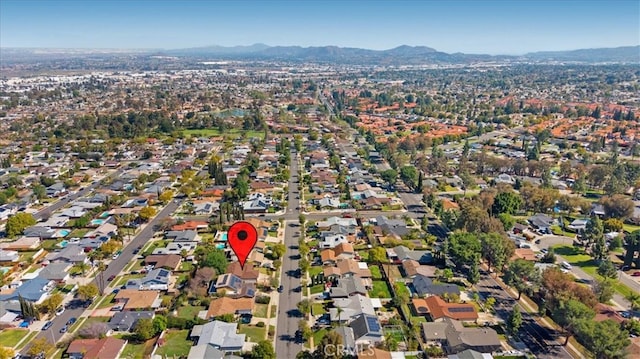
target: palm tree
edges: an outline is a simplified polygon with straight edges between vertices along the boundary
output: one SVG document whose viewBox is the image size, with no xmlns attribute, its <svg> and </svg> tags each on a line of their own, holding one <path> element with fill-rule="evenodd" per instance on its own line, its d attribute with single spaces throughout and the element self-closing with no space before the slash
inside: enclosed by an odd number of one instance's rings
<svg viewBox="0 0 640 359">
<path fill-rule="evenodd" d="M 104 279 L 104 271 L 105 271 L 107 267 L 102 261 L 98 261 L 97 266 L 96 266 L 99 273 L 98 274 L 98 283 L 101 295 L 104 295 L 105 286 Z"/>
<path fill-rule="evenodd" d="M 632 311 L 633 310 L 639 310 L 640 308 L 640 294 L 635 292 L 631 292 L 625 297 L 630 303 Z"/>
</svg>

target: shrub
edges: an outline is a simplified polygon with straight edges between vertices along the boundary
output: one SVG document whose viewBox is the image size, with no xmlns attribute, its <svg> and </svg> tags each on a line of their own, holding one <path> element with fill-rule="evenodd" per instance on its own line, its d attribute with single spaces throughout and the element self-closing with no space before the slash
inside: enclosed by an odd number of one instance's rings
<svg viewBox="0 0 640 359">
<path fill-rule="evenodd" d="M 256 297 L 256 303 L 261 304 L 269 304 L 270 300 L 270 297 L 268 296 L 260 296 Z"/>
<path fill-rule="evenodd" d="M 265 323 L 261 321 L 257 323 L 256 326 L 261 328 L 264 327 L 265 327 Z"/>
</svg>

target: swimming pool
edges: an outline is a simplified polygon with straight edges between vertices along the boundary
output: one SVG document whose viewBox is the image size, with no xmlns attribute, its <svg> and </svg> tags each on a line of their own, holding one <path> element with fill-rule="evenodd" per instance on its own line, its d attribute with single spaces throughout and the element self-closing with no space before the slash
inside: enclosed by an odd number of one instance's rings
<svg viewBox="0 0 640 359">
<path fill-rule="evenodd" d="M 58 234 L 62 236 L 63 237 L 67 236 L 70 232 L 71 234 L 70 230 L 62 229 L 58 231 Z"/>
<path fill-rule="evenodd" d="M 227 242 L 228 237 L 227 232 L 217 232 L 215 238 L 214 237 L 214 242 Z"/>
<path fill-rule="evenodd" d="M 225 244 L 219 243 L 220 244 L 216 244 L 216 248 L 219 249 L 223 249 L 225 248 Z"/>
<path fill-rule="evenodd" d="M 93 225 L 94 225 L 98 226 L 103 224 L 104 223 L 104 219 L 94 219 L 92 220 L 91 220 L 90 224 Z"/>
<path fill-rule="evenodd" d="M 107 211 L 103 212 L 102 212 L 99 217 L 99 218 L 103 218 L 103 219 L 108 217 L 109 216 L 109 212 Z"/>
<path fill-rule="evenodd" d="M 69 242 L 66 240 L 62 240 L 59 244 L 58 242 L 58 246 L 62 248 L 65 248 L 68 244 Z"/>
<path fill-rule="evenodd" d="M 227 232 L 225 232 L 221 234 L 221 241 L 222 241 L 226 242 L 227 240 Z"/>
</svg>

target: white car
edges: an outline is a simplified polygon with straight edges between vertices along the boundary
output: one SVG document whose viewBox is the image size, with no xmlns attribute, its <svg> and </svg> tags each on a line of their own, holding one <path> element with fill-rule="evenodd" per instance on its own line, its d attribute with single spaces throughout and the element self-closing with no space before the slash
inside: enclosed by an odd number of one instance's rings
<svg viewBox="0 0 640 359">
<path fill-rule="evenodd" d="M 567 270 L 571 270 L 572 268 L 572 267 L 568 262 L 564 261 L 561 264 L 562 267 Z"/>
<path fill-rule="evenodd" d="M 62 306 L 58 308 L 55 313 L 56 315 L 57 316 L 62 314 L 62 312 L 63 314 L 65 310 L 64 306 Z"/>
</svg>

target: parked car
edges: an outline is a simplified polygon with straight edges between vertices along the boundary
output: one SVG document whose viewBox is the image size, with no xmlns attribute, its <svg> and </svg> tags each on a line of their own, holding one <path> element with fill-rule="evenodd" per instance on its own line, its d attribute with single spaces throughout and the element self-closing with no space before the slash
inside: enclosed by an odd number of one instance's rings
<svg viewBox="0 0 640 359">
<path fill-rule="evenodd" d="M 283 291 L 283 287 L 284 286 L 280 285 L 277 290 L 278 290 L 279 293 L 282 293 Z"/>
<path fill-rule="evenodd" d="M 48 330 L 53 324 L 53 322 L 51 321 L 49 321 L 45 323 L 42 328 L 43 332 L 45 330 Z"/>
<path fill-rule="evenodd" d="M 65 310 L 64 306 L 62 306 L 58 308 L 55 313 L 56 315 L 57 316 L 62 314 L 62 312 L 63 314 Z"/>
<path fill-rule="evenodd" d="M 639 277 L 640 275 L 640 271 L 636 271 L 631 274 L 631 275 L 635 277 Z"/>
<path fill-rule="evenodd" d="M 111 280 L 115 279 L 116 276 L 114 275 L 112 275 L 108 277 L 107 281 L 113 281 Z"/>
<path fill-rule="evenodd" d="M 67 325 L 71 325 L 75 323 L 77 320 L 77 318 L 75 317 L 70 318 L 67 322 Z"/>
<path fill-rule="evenodd" d="M 568 262 L 564 261 L 561 264 L 562 267 L 567 270 L 571 270 L 572 268 L 572 267 Z"/>
<path fill-rule="evenodd" d="M 60 333 L 66 333 L 68 329 L 67 325 L 63 326 L 60 330 Z"/>
</svg>

